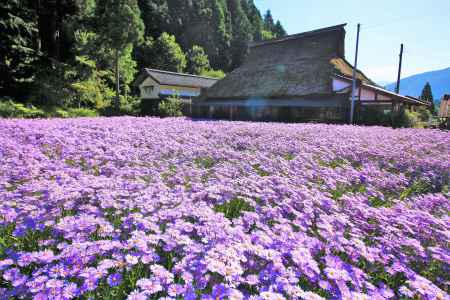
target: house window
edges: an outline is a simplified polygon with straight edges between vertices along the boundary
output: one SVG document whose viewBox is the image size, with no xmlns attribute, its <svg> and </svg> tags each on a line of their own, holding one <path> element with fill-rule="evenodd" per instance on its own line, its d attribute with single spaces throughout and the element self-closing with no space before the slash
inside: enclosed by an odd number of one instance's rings
<svg viewBox="0 0 450 300">
<path fill-rule="evenodd" d="M 150 93 L 151 95 L 154 89 L 154 86 L 144 86 L 143 88 L 144 94 L 150 95 Z"/>
</svg>

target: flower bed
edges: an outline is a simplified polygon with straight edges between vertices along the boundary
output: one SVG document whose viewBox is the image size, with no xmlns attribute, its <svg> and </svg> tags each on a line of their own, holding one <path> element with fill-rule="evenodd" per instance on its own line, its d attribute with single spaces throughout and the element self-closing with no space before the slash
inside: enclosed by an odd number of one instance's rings
<svg viewBox="0 0 450 300">
<path fill-rule="evenodd" d="M 204 122 L 179 119 L 124 118 L 70 120 L 0 120 L 0 298 L 69 299 L 316 299 L 327 298 L 362 299 L 449 299 L 449 185 L 450 134 L 441 131 L 409 129 L 393 130 L 387 128 L 320 125 L 299 125 L 229 122 Z"/>
</svg>

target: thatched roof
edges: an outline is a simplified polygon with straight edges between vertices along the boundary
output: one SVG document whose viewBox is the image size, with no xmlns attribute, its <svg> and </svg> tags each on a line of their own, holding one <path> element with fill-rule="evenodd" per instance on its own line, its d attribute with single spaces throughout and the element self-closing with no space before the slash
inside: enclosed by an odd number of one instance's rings
<svg viewBox="0 0 450 300">
<path fill-rule="evenodd" d="M 345 24 L 334 26 L 289 36 L 283 38 L 266 41 L 250 45 L 250 52 L 244 64 L 211 87 L 202 97 L 208 99 L 245 99 L 253 97 L 278 98 L 289 98 L 310 95 L 332 95 L 332 75 L 337 74 L 347 75 L 353 71 L 352 67 L 345 59 L 344 49 L 345 37 Z M 373 83 L 362 73 L 358 71 L 358 78 L 368 83 Z"/>
<path fill-rule="evenodd" d="M 136 85 L 138 85 L 149 76 L 159 84 L 162 85 L 181 86 L 185 87 L 204 88 L 209 88 L 218 81 L 218 79 L 209 77 L 180 73 L 166 71 L 154 69 L 145 68 L 138 77 L 135 82 Z"/>
</svg>

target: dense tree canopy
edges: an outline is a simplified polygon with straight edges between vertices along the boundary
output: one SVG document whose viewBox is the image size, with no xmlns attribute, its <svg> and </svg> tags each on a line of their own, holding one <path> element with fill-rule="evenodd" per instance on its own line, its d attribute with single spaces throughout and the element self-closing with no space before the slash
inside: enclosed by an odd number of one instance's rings
<svg viewBox="0 0 450 300">
<path fill-rule="evenodd" d="M 198 75 L 202 75 L 206 73 L 211 69 L 209 60 L 203 48 L 197 45 L 194 45 L 187 53 L 187 72 L 193 74 Z"/>
<path fill-rule="evenodd" d="M 229 72 L 241 65 L 248 51 L 247 45 L 251 42 L 283 36 L 286 32 L 280 22 L 274 20 L 269 10 L 263 18 L 252 0 L 42 0 L 38 1 L 24 0 L 6 0 L 0 2 L 0 70 L 2 74 L 0 81 L 0 97 L 11 97 L 20 101 L 35 101 L 44 104 L 104 106 L 111 102 L 111 92 L 115 87 L 125 99 L 132 92 L 131 85 L 139 69 L 146 67 L 222 77 L 225 72 Z"/>
<path fill-rule="evenodd" d="M 25 1 L 19 0 L 10 0 L 12 1 L 0 2 L 0 70 L 1 74 L 0 79 L 0 95 L 6 95 L 20 97 L 22 91 L 28 87 L 36 70 L 34 68 L 39 55 L 39 50 L 37 46 L 35 37 L 37 33 L 36 23 L 36 19 L 31 8 L 27 7 Z"/>
<path fill-rule="evenodd" d="M 146 39 L 144 43 L 136 50 L 136 57 L 141 64 L 140 68 L 148 67 L 175 72 L 184 72 L 187 63 L 185 54 L 173 35 L 163 32 L 160 37 L 155 40 L 151 37 Z"/>
</svg>

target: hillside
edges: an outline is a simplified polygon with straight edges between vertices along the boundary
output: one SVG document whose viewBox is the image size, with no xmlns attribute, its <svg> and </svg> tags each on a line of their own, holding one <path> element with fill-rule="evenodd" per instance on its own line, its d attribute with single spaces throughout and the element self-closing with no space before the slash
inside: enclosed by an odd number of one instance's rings
<svg viewBox="0 0 450 300">
<path fill-rule="evenodd" d="M 116 85 L 120 87 L 116 94 L 131 95 L 135 77 L 143 67 L 148 67 L 170 71 L 221 77 L 241 65 L 248 51 L 247 45 L 252 42 L 285 36 L 286 32 L 279 20 L 274 19 L 270 11 L 262 14 L 252 0 L 98 0 L 36 1 L 15 0 L 11 1 L 0 1 L 0 68 L 2 72 L 0 79 L 0 97 L 41 105 L 85 106 L 99 108 L 111 104 Z M 127 95 L 126 102 L 133 101 Z M 115 65 L 119 65 L 118 76 Z M 117 7 L 114 11 L 109 7 Z"/>
<path fill-rule="evenodd" d="M 420 96 L 423 88 L 427 81 L 431 84 L 433 95 L 436 100 L 440 99 L 443 95 L 450 92 L 450 67 L 445 69 L 427 72 L 419 74 L 404 78 L 401 81 L 400 89 L 400 93 L 407 95 L 416 96 L 416 97 Z M 392 83 L 386 86 L 387 89 L 394 91 L 396 84 Z"/>
</svg>

